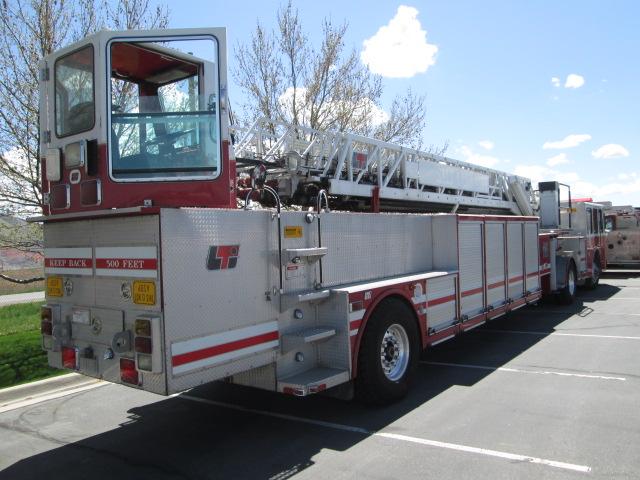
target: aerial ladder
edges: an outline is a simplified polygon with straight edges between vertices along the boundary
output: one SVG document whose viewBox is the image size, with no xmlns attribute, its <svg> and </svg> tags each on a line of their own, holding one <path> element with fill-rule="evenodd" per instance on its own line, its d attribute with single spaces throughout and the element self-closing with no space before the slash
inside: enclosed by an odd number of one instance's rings
<svg viewBox="0 0 640 480">
<path fill-rule="evenodd" d="M 231 126 L 237 142 L 233 146 L 239 173 L 259 161 L 267 167 L 267 177 L 274 180 L 282 197 L 304 201 L 309 195 L 309 187 L 324 188 L 337 204 L 345 203 L 345 199 L 358 199 L 362 205 L 374 211 L 429 211 L 533 215 L 534 195 L 529 179 L 462 161 L 347 132 L 319 130 L 266 118 L 259 118 L 247 128 Z"/>
</svg>

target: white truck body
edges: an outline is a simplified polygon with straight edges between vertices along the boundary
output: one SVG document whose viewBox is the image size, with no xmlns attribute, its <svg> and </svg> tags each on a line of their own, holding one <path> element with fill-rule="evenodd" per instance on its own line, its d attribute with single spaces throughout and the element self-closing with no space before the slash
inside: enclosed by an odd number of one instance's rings
<svg viewBox="0 0 640 480">
<path fill-rule="evenodd" d="M 134 216 L 47 223 L 45 230 L 47 277 L 63 276 L 66 289 L 59 298 L 48 294 L 46 304 L 54 310 L 54 327 L 62 324 L 68 336 L 49 345 L 49 364 L 63 368 L 61 347 L 73 345 L 77 355 L 78 372 L 121 383 L 120 358 L 131 358 L 140 367 L 135 347 L 134 322 L 140 317 L 153 319 L 152 371 L 140 370 L 136 387 L 166 395 L 219 379 L 302 396 L 350 381 L 355 376 L 358 347 L 364 329 L 377 304 L 391 295 L 409 304 L 419 325 L 421 346 L 433 345 L 541 297 L 537 218 L 478 216 L 443 214 L 374 214 L 327 212 L 309 217 L 305 212 L 283 212 L 281 217 L 282 255 L 278 250 L 278 221 L 272 211 L 257 211 L 183 208 L 144 211 Z M 136 298 L 135 282 L 151 282 L 154 286 L 153 304 L 145 297 Z M 133 340 L 110 359 L 109 353 L 127 331 Z M 212 250 L 227 246 L 233 247 L 215 268 Z M 282 260 L 283 290 L 279 291 L 280 256 Z M 318 249 L 320 230 L 323 247 Z"/>
</svg>

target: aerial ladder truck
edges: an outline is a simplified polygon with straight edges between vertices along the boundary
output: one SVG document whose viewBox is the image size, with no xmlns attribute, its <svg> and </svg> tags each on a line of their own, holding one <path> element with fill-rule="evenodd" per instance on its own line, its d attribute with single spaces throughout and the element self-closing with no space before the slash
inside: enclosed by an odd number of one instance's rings
<svg viewBox="0 0 640 480">
<path fill-rule="evenodd" d="M 578 284 L 596 285 L 605 258 L 596 239 L 602 216 L 596 205 L 563 203 L 558 182 L 544 182 L 537 193 L 526 178 L 344 132 L 318 130 L 264 118 L 245 128 L 229 123 L 225 29 L 124 31 L 102 31 L 46 57 L 40 65 L 42 180 L 46 203 L 43 216 L 33 219 L 44 223 L 46 299 L 41 315 L 42 342 L 50 365 L 167 396 L 216 379 L 298 396 L 324 392 L 355 393 L 368 402 L 385 403 L 401 398 L 406 392 L 421 351 L 553 293 L 571 302 Z M 589 225 L 576 219 L 589 208 Z"/>
</svg>

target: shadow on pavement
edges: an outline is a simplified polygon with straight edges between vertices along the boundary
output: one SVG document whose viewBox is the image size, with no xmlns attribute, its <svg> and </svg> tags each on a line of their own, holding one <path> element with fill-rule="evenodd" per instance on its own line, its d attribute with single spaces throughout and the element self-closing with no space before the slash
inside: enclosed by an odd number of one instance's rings
<svg viewBox="0 0 640 480">
<path fill-rule="evenodd" d="M 36 478 L 57 479 L 198 479 L 241 478 L 286 479 L 313 465 L 315 456 L 324 450 L 341 452 L 350 449 L 366 438 L 367 434 L 329 428 L 173 397 L 129 410 L 129 421 L 109 431 L 26 458 L 0 472 L 0 478 L 16 480 Z M 403 401 L 384 408 L 374 408 L 321 396 L 312 396 L 303 399 L 221 383 L 206 385 L 190 391 L 188 395 L 213 401 L 259 410 L 358 427 L 372 432 L 382 429 L 454 386 L 472 386 L 493 372 L 489 370 L 458 368 L 443 368 L 422 363 L 409 395 Z M 470 333 L 431 349 L 423 355 L 423 360 L 499 367 L 540 342 L 545 335 L 492 335 L 487 332 L 481 335 Z M 494 320 L 485 328 L 518 329 L 526 323 L 531 330 L 551 333 L 556 326 L 585 308 L 580 298 L 605 300 L 620 290 L 616 286 L 602 285 L 595 291 L 583 291 L 574 306 L 560 306 L 547 303 Z M 21 432 L 37 436 L 39 432 Z M 542 313 L 535 315 L 536 308 Z"/>
</svg>

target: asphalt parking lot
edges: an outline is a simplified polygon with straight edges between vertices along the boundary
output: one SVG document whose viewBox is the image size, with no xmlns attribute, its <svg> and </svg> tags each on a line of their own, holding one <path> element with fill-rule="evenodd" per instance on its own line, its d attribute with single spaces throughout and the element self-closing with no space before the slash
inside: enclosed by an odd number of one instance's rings
<svg viewBox="0 0 640 480">
<path fill-rule="evenodd" d="M 640 275 L 608 275 L 596 291 L 580 291 L 578 302 L 570 307 L 546 303 L 520 310 L 426 352 L 410 395 L 403 401 L 387 408 L 373 408 L 319 396 L 301 399 L 222 384 L 208 385 L 168 399 L 117 385 L 97 384 L 72 394 L 0 409 L 0 479 L 133 478 L 137 479 L 296 478 L 447 479 L 640 478 Z"/>
</svg>

